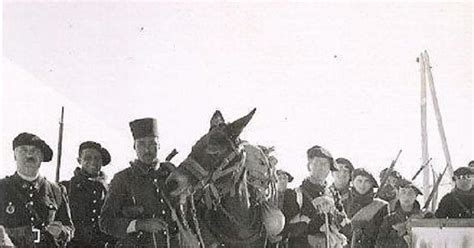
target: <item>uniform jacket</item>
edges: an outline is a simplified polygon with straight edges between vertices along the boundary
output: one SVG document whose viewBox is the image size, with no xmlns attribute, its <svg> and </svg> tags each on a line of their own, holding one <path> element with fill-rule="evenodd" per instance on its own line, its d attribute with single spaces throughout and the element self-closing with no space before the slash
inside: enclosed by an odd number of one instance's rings
<svg viewBox="0 0 474 248">
<path fill-rule="evenodd" d="M 412 210 L 408 212 L 403 211 L 401 207 L 399 202 L 397 201 L 394 212 L 384 218 L 378 234 L 376 243 L 378 248 L 409 248 L 407 241 L 403 237 L 408 234 L 405 224 L 411 218 L 422 218 L 422 212 L 420 208 L 420 204 L 416 201 L 415 202 Z"/>
<path fill-rule="evenodd" d="M 441 200 L 435 213 L 436 218 L 474 218 L 474 194 L 472 190 L 468 192 L 463 192 L 459 190 L 455 189 L 453 191 L 445 195 Z"/>
<path fill-rule="evenodd" d="M 374 200 L 374 193 L 370 192 L 364 195 L 359 194 L 352 188 L 349 198 L 343 202 L 347 215 L 353 221 L 351 222 L 352 228 L 352 234 L 351 247 L 356 248 L 370 248 L 374 247 L 378 232 L 383 220 L 383 218 L 389 214 L 388 203 L 380 199 L 376 198 Z M 354 216 L 360 211 L 371 204 L 376 204 L 380 206 L 373 209 L 368 220 L 360 221 L 355 221 Z"/>
<path fill-rule="evenodd" d="M 70 245 L 70 247 L 103 247 L 107 243 L 114 244 L 114 238 L 100 231 L 99 224 L 99 219 L 101 216 L 101 209 L 107 193 L 107 186 L 105 180 L 105 176 L 102 172 L 98 177 L 91 177 L 79 168 L 75 168 L 74 175 L 70 181 L 62 183 L 67 187 L 69 195 L 69 199 L 72 217 L 73 222 L 75 226 L 75 236 Z"/>
<path fill-rule="evenodd" d="M 16 247 L 60 247 L 66 243 L 72 236 L 74 231 L 67 196 L 64 189 L 41 176 L 33 182 L 23 180 L 16 172 L 15 174 L 0 180 L 0 225 L 4 226 L 8 235 Z M 65 226 L 59 240 L 54 240 L 53 236 L 46 232 L 45 227 L 53 221 L 59 221 Z M 40 243 L 33 242 L 39 232 Z M 32 232 L 33 227 L 39 231 Z"/>
<path fill-rule="evenodd" d="M 175 247 L 178 245 L 177 240 L 177 227 L 171 216 L 171 211 L 163 197 L 164 183 L 170 172 L 164 164 L 160 164 L 159 169 L 155 170 L 149 165 L 146 165 L 138 161 L 133 161 L 131 166 L 117 173 L 111 181 L 109 191 L 102 209 L 102 215 L 100 219 L 100 226 L 103 231 L 119 239 L 117 246 L 130 247 L 154 247 L 154 237 L 158 247 Z M 160 218 L 168 223 L 169 227 L 169 231 L 163 231 L 154 235 L 139 231 L 131 233 L 127 233 L 127 228 L 132 220 L 154 218 Z M 143 208 L 143 212 L 134 211 L 138 207 Z"/>
<path fill-rule="evenodd" d="M 314 207 L 309 198 L 305 196 L 302 197 L 302 202 L 301 207 L 298 201 L 298 195 L 296 190 L 287 190 L 285 193 L 285 200 L 283 206 L 283 211 L 286 220 L 285 227 L 282 233 L 283 238 L 287 239 L 288 247 L 310 247 L 308 240 L 308 235 L 309 235 L 325 238 L 325 234 L 320 230 L 325 221 L 324 214 L 319 213 Z M 312 199 L 323 196 L 328 196 L 332 197 L 326 185 L 316 185 L 312 183 L 307 179 L 303 181 L 303 182 L 300 188 L 306 192 L 309 196 Z M 343 220 L 340 215 L 329 214 L 329 223 L 333 225 Z M 309 222 L 302 221 L 303 216 L 309 217 Z"/>
</svg>

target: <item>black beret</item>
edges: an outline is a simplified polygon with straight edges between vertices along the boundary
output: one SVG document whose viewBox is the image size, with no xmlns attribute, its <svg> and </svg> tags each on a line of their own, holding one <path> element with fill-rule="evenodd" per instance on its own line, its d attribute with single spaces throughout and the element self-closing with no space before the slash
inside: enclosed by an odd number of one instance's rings
<svg viewBox="0 0 474 248">
<path fill-rule="evenodd" d="M 474 160 L 473 160 L 469 162 L 468 165 L 470 167 L 474 167 Z"/>
<path fill-rule="evenodd" d="M 330 164 L 330 170 L 333 171 L 337 171 L 337 169 L 334 164 L 334 160 L 331 154 L 325 149 L 320 146 L 316 145 L 307 150 L 307 155 L 308 159 L 311 159 L 317 157 L 323 158 L 327 158 L 329 160 Z"/>
<path fill-rule="evenodd" d="M 391 176 L 398 179 L 402 179 L 403 178 L 401 174 L 397 171 L 396 170 L 392 170 L 389 176 Z M 380 172 L 379 177 L 380 178 L 382 179 L 385 175 L 385 174 L 388 170 L 390 168 L 386 168 L 384 169 Z"/>
<path fill-rule="evenodd" d="M 423 194 L 419 188 L 415 185 L 414 185 L 412 181 L 405 179 L 403 179 L 399 181 L 398 186 L 400 188 L 408 188 L 410 187 L 414 189 L 417 194 L 422 195 L 423 195 Z"/>
<path fill-rule="evenodd" d="M 468 167 L 459 167 L 459 168 L 455 170 L 453 174 L 454 174 L 455 178 L 456 176 L 467 175 L 474 175 L 474 170 L 472 168 Z"/>
<path fill-rule="evenodd" d="M 131 122 L 129 124 L 134 139 L 137 139 L 145 137 L 158 137 L 157 122 L 157 120 L 153 118 L 144 118 L 142 119 L 138 119 Z"/>
<path fill-rule="evenodd" d="M 339 158 L 338 158 L 334 161 L 338 164 L 341 164 L 346 166 L 350 171 L 351 173 L 354 169 L 354 168 L 352 164 L 348 159 L 341 157 Z"/>
<path fill-rule="evenodd" d="M 12 143 L 13 147 L 13 151 L 16 147 L 24 145 L 31 145 L 36 147 L 40 149 L 43 155 L 43 162 L 47 162 L 51 161 L 53 154 L 53 152 L 51 148 L 42 139 L 35 135 L 30 133 L 29 133 L 24 132 L 19 134 L 19 135 L 15 137 Z"/>
<path fill-rule="evenodd" d="M 367 171 L 363 168 L 356 168 L 352 173 L 352 180 L 354 180 L 358 175 L 363 176 L 369 178 L 372 183 L 372 184 L 374 188 L 378 188 L 379 186 L 377 182 L 371 173 Z"/>
<path fill-rule="evenodd" d="M 277 175 L 280 174 L 286 174 L 288 178 L 288 182 L 292 182 L 294 179 L 294 178 L 289 172 L 282 170 L 278 170 L 276 171 Z"/>
<path fill-rule="evenodd" d="M 80 157 L 83 150 L 88 149 L 94 149 L 98 151 L 101 154 L 102 158 L 103 166 L 105 166 L 111 162 L 111 156 L 107 149 L 106 149 L 99 144 L 99 143 L 92 141 L 88 141 L 81 143 L 81 145 L 79 147 L 78 156 Z"/>
</svg>

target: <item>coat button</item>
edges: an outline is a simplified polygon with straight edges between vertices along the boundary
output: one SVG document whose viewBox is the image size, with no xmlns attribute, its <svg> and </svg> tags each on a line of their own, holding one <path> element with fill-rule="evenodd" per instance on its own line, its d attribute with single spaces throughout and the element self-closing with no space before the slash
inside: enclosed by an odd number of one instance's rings
<svg viewBox="0 0 474 248">
<path fill-rule="evenodd" d="M 31 217 L 30 220 L 33 221 L 34 221 L 34 217 Z"/>
<path fill-rule="evenodd" d="M 163 203 L 164 203 L 163 199 L 160 199 L 160 202 Z"/>
<path fill-rule="evenodd" d="M 164 210 L 162 210 L 162 214 L 165 215 L 166 213 L 166 211 Z"/>
<path fill-rule="evenodd" d="M 93 194 L 97 194 L 97 190 L 96 192 L 94 189 Z"/>
<path fill-rule="evenodd" d="M 93 209 L 92 212 L 95 213 L 96 213 L 96 209 Z"/>
<path fill-rule="evenodd" d="M 97 201 L 98 200 L 93 200 L 93 203 L 96 203 Z"/>
<path fill-rule="evenodd" d="M 91 221 L 94 222 L 95 220 L 95 218 L 91 218 Z"/>
<path fill-rule="evenodd" d="M 32 198 L 33 196 L 32 192 L 31 194 L 30 192 L 29 197 Z"/>
</svg>

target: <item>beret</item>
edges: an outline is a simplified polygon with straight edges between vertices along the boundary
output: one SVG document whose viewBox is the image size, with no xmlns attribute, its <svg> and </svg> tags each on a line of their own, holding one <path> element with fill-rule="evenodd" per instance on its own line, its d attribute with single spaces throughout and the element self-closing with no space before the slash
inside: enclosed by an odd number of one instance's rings
<svg viewBox="0 0 474 248">
<path fill-rule="evenodd" d="M 334 161 L 338 164 L 341 164 L 346 166 L 350 171 L 351 173 L 354 169 L 354 168 L 352 164 L 348 159 L 341 157 L 339 158 L 338 158 Z"/>
<path fill-rule="evenodd" d="M 374 188 L 378 188 L 379 186 L 377 182 L 371 173 L 366 170 L 363 168 L 356 168 L 352 173 L 352 180 L 353 180 L 358 176 L 363 176 L 369 178 L 370 182 L 371 181 Z"/>
<path fill-rule="evenodd" d="M 12 143 L 13 149 L 13 151 L 16 147 L 24 145 L 31 145 L 36 147 L 41 150 L 41 151 L 43 155 L 43 162 L 47 162 L 51 161 L 53 154 L 53 152 L 51 148 L 46 143 L 46 142 L 37 136 L 33 134 L 25 132 L 19 134 L 19 135 L 15 137 Z"/>
<path fill-rule="evenodd" d="M 107 149 L 106 149 L 99 144 L 99 143 L 92 141 L 88 141 L 81 143 L 81 145 L 79 147 L 78 156 L 80 157 L 83 150 L 88 149 L 94 149 L 98 151 L 101 154 L 102 158 L 103 166 L 105 166 L 111 162 L 111 156 Z"/>
<path fill-rule="evenodd" d="M 474 175 L 474 170 L 472 168 L 468 167 L 460 167 L 456 169 L 453 174 L 455 175 L 453 176 L 469 175 Z"/>
<path fill-rule="evenodd" d="M 294 178 L 289 172 L 282 170 L 278 170 L 276 171 L 277 175 L 282 174 L 286 174 L 288 178 L 288 182 L 292 182 Z"/>
<path fill-rule="evenodd" d="M 414 185 L 412 181 L 406 179 L 402 179 L 398 184 L 399 188 L 408 188 L 410 187 L 414 189 L 417 194 L 422 195 L 423 195 L 423 194 L 419 188 L 415 185 Z"/>
<path fill-rule="evenodd" d="M 327 150 L 320 146 L 316 145 L 307 150 L 307 155 L 308 159 L 311 159 L 317 157 L 323 158 L 327 158 L 329 160 L 330 164 L 330 169 L 331 171 L 335 171 L 339 170 L 335 167 L 334 162 L 334 160 L 331 154 Z"/>
</svg>

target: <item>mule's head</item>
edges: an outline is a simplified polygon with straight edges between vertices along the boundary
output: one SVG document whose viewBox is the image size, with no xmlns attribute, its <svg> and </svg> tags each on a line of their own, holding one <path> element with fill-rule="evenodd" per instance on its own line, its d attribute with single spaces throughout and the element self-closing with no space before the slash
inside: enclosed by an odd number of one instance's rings
<svg viewBox="0 0 474 248">
<path fill-rule="evenodd" d="M 221 170 L 231 166 L 242 159 L 242 154 L 239 136 L 243 130 L 252 118 L 256 110 L 254 108 L 250 113 L 231 123 L 226 123 L 220 111 L 216 111 L 212 117 L 210 122 L 211 126 L 209 132 L 199 139 L 193 147 L 191 152 L 188 156 L 168 178 L 166 183 L 169 191 L 172 196 L 187 196 L 195 192 L 197 185 L 206 183 L 216 170 Z"/>
</svg>

